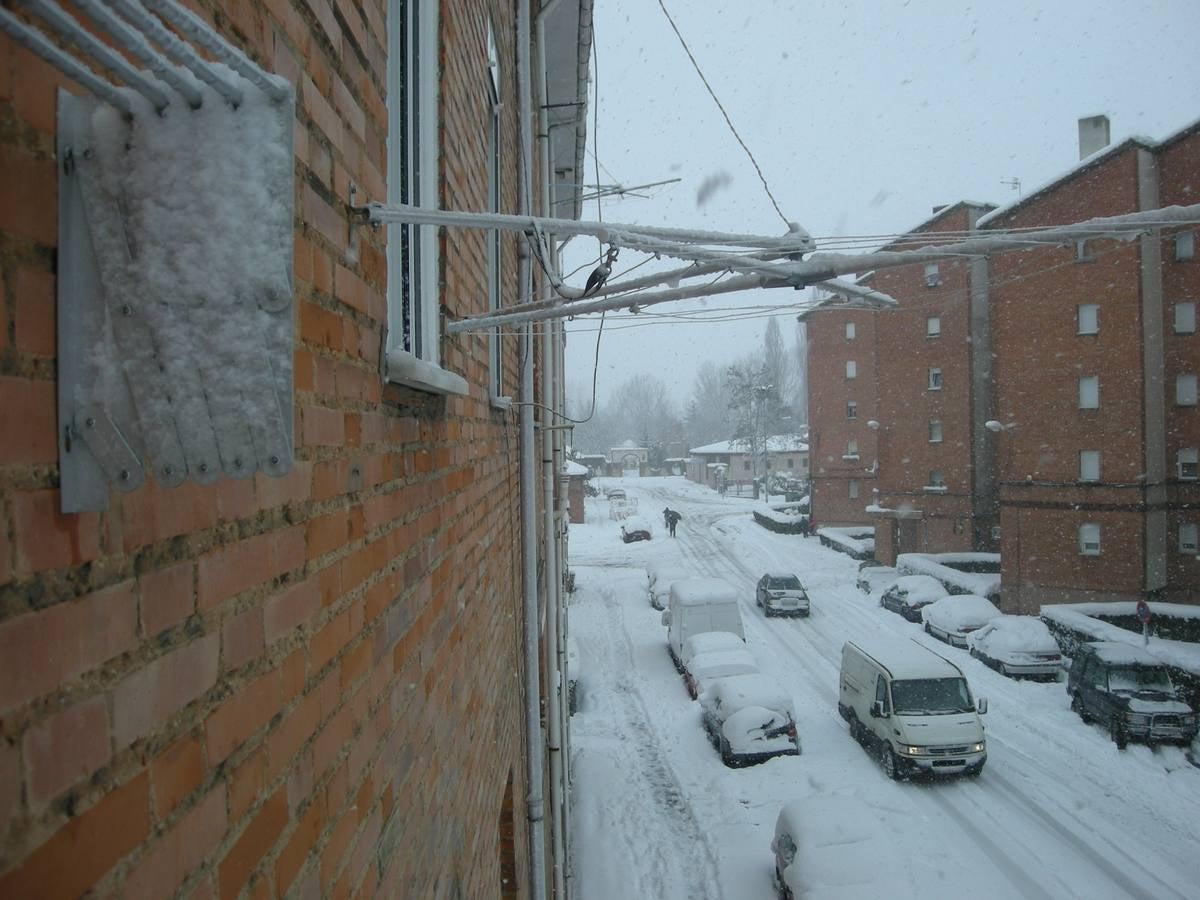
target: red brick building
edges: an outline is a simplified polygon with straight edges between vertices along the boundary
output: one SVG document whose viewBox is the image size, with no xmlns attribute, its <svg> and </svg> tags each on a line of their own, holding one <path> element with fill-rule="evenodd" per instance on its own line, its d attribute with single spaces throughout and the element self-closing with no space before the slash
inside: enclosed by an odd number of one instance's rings
<svg viewBox="0 0 1200 900">
<path fill-rule="evenodd" d="M 294 87 L 293 226 L 286 358 L 258 360 L 291 375 L 281 414 L 292 427 L 294 458 L 279 474 L 165 484 L 177 473 L 162 465 L 132 492 L 103 485 L 97 509 L 63 513 L 64 454 L 79 453 L 77 424 L 56 400 L 65 322 L 55 311 L 80 245 L 62 240 L 57 204 L 77 159 L 62 152 L 59 89 L 87 96 L 83 87 L 0 34 L 0 446 L 0 897 L 230 897 L 247 896 L 516 897 L 563 864 L 563 796 L 526 778 L 531 759 L 549 757 L 546 745 L 526 724 L 527 688 L 552 720 L 562 698 L 545 693 L 526 665 L 531 596 L 553 605 L 562 502 L 525 480 L 541 509 L 536 547 L 522 540 L 518 417 L 501 398 L 519 390 L 516 340 L 445 334 L 444 323 L 528 295 L 516 238 L 458 229 L 359 226 L 353 208 L 367 201 L 403 201 L 470 211 L 522 211 L 519 169 L 532 163 L 532 212 L 545 208 L 542 171 L 576 183 L 582 146 L 590 3 L 564 2 L 543 22 L 530 3 L 528 42 L 518 40 L 519 5 L 474 0 L 373 0 L 366 4 L 189 0 L 188 6 L 238 50 Z M 545 795 L 545 871 L 531 870 L 530 801 Z M 522 135 L 548 132 L 518 114 L 549 108 L 555 137 L 522 147 Z M 540 402 L 557 404 L 544 370 L 538 372 Z M 524 63 L 535 93 L 520 97 Z M 92 240 L 113 238 L 93 221 Z"/>
</svg>

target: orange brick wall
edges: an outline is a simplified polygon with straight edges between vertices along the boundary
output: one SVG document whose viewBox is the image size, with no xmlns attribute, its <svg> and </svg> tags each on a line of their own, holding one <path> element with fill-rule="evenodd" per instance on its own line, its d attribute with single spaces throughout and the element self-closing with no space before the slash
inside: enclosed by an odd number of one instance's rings
<svg viewBox="0 0 1200 900">
<path fill-rule="evenodd" d="M 487 401 L 487 351 L 481 335 L 445 340 L 443 362 L 471 382 L 470 396 L 443 398 L 383 384 L 377 371 L 385 317 L 385 235 L 362 229 L 358 258 L 346 255 L 351 181 L 363 200 L 385 198 L 385 3 L 208 2 L 195 8 L 265 67 L 296 86 L 295 373 L 296 462 L 288 476 L 111 494 L 108 512 L 60 515 L 55 428 L 55 72 L 0 36 L 0 407 L 5 425 L 0 431 L 0 896 L 162 896 L 496 896 L 525 885 L 526 826 L 511 799 L 524 797 L 516 428 L 513 416 L 493 410 Z M 441 3 L 441 200 L 449 208 L 486 207 L 485 15 L 491 13 L 504 62 L 505 210 L 517 209 L 514 5 L 471 0 Z M 443 238 L 443 302 L 456 316 L 482 311 L 486 290 L 483 236 L 455 230 Z M 510 301 L 516 293 L 516 249 L 506 240 L 504 283 Z M 516 350 L 505 342 L 510 384 L 515 382 Z"/>
</svg>

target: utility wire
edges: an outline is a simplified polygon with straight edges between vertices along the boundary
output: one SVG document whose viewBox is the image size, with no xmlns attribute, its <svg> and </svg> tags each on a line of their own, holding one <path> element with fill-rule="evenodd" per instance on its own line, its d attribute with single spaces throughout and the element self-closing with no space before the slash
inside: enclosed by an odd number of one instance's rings
<svg viewBox="0 0 1200 900">
<path fill-rule="evenodd" d="M 771 190 L 759 165 L 754 156 L 734 126 L 726 110 L 712 88 L 662 0 L 658 0 L 659 5 L 709 94 L 715 102 L 731 132 L 749 158 L 755 169 L 767 195 L 785 226 L 790 228 L 791 224 L 783 212 Z"/>
</svg>

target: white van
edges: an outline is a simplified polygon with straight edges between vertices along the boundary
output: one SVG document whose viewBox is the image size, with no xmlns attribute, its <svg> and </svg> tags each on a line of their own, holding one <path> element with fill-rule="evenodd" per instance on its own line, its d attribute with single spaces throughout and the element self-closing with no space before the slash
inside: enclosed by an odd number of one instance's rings
<svg viewBox="0 0 1200 900">
<path fill-rule="evenodd" d="M 677 669 L 682 670 L 681 656 L 683 643 L 694 634 L 717 631 L 729 632 L 745 639 L 736 590 L 722 580 L 707 578 L 688 578 L 672 582 L 667 609 L 663 612 L 662 621 L 668 629 L 668 648 Z"/>
<path fill-rule="evenodd" d="M 879 638 L 868 642 L 847 642 L 842 650 L 838 711 L 849 724 L 851 735 L 866 747 L 877 749 L 887 775 L 894 780 L 916 773 L 943 775 L 963 773 L 976 777 L 982 770 L 986 761 L 986 744 L 980 715 L 987 711 L 986 699 L 974 700 L 962 671 L 952 662 L 913 640 Z"/>
</svg>

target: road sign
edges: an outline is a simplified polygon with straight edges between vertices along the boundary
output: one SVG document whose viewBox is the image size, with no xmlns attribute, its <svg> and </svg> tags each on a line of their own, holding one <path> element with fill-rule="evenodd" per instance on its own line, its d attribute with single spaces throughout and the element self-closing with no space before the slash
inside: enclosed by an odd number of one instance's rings
<svg viewBox="0 0 1200 900">
<path fill-rule="evenodd" d="M 1151 611 L 1145 600 L 1139 600 L 1137 604 L 1136 610 L 1139 621 L 1144 625 L 1148 625 L 1152 617 Z"/>
</svg>

